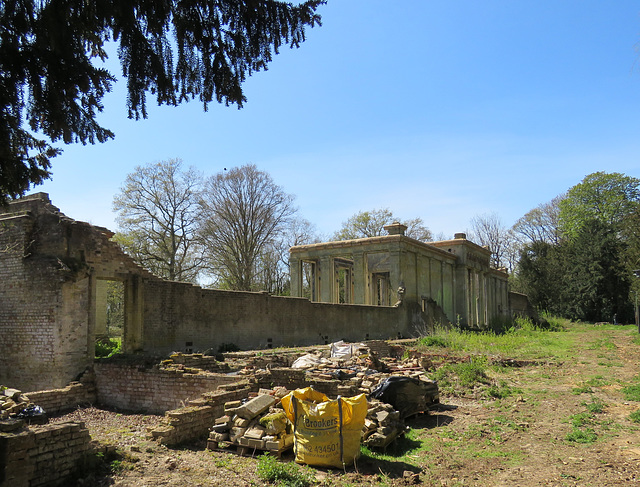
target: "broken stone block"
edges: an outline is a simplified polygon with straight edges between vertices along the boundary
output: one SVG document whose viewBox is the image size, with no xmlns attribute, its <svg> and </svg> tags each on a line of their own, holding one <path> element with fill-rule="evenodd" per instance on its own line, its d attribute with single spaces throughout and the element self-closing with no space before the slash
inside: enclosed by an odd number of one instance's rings
<svg viewBox="0 0 640 487">
<path fill-rule="evenodd" d="M 224 408 L 225 412 L 232 409 L 236 409 L 242 405 L 242 403 L 240 400 L 237 400 L 233 401 L 229 401 L 225 403 Z"/>
<path fill-rule="evenodd" d="M 264 427 L 259 425 L 256 425 L 246 430 L 244 437 L 249 438 L 258 439 L 262 439 L 266 432 Z"/>
<path fill-rule="evenodd" d="M 221 424 L 217 424 L 212 426 L 211 429 L 212 432 L 224 432 L 230 430 L 229 423 L 223 423 Z"/>
<path fill-rule="evenodd" d="M 229 432 L 229 436 L 231 441 L 236 442 L 239 438 L 243 436 L 246 430 L 247 429 L 243 428 L 233 427 Z"/>
<path fill-rule="evenodd" d="M 16 389 L 11 388 L 7 388 L 2 391 L 3 395 L 7 397 L 16 401 L 16 402 L 21 400 L 20 399 L 21 391 Z"/>
<path fill-rule="evenodd" d="M 258 422 L 263 426 L 264 426 L 268 435 L 276 435 L 286 430 L 287 420 L 284 411 L 279 411 L 263 416 Z"/>
<path fill-rule="evenodd" d="M 268 395 L 259 395 L 238 408 L 236 412 L 237 415 L 243 418 L 252 419 L 256 417 L 277 402 L 275 397 Z"/>
<path fill-rule="evenodd" d="M 231 421 L 231 417 L 227 415 L 226 415 L 216 419 L 215 422 L 216 425 L 221 424 L 229 424 Z"/>
<path fill-rule="evenodd" d="M 235 416 L 233 422 L 234 427 L 245 428 L 249 427 L 250 419 L 247 419 L 240 417 Z"/>
<path fill-rule="evenodd" d="M 209 439 L 219 443 L 220 442 L 227 441 L 229 438 L 229 433 L 210 432 Z"/>
</svg>

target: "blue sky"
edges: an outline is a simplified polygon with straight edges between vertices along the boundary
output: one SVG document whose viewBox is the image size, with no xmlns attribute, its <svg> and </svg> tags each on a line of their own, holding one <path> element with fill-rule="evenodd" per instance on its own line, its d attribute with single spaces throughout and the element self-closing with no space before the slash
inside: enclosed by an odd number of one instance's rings
<svg viewBox="0 0 640 487">
<path fill-rule="evenodd" d="M 206 113 L 195 101 L 176 108 L 150 106 L 148 120 L 127 120 L 125 85 L 120 81 L 106 98 L 100 121 L 117 134 L 113 141 L 92 146 L 70 145 L 53 163 L 53 180 L 32 190 L 48 192 L 54 204 L 70 217 L 116 230 L 111 202 L 127 176 L 138 165 L 177 157 L 209 176 L 230 167 L 253 163 L 270 174 L 278 185 L 295 196 L 300 215 L 315 224 L 322 235 L 331 235 L 356 211 L 389 208 L 401 219 L 421 217 L 434 234 L 448 236 L 469 228 L 472 216 L 496 212 L 508 227 L 533 207 L 545 203 L 596 171 L 617 172 L 640 178 L 640 1 L 506 0 L 333 0 L 319 9 L 324 26 L 307 30 L 307 41 L 298 49 L 283 49 L 266 71 L 255 74 L 244 85 L 248 100 L 243 109 L 213 104 Z"/>
</svg>

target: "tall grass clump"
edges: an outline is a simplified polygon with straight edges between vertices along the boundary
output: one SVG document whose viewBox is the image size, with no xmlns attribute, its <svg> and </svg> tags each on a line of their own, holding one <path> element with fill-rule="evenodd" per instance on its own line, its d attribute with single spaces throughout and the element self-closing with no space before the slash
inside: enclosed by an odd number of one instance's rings
<svg viewBox="0 0 640 487">
<path fill-rule="evenodd" d="M 490 384 L 490 380 L 486 374 L 486 358 L 482 358 L 473 359 L 469 361 L 460 363 L 448 364 L 438 368 L 433 375 L 438 384 L 441 391 L 453 394 L 463 394 L 467 392 L 472 392 L 477 386 Z"/>
<path fill-rule="evenodd" d="M 274 456 L 268 454 L 264 454 L 258 458 L 257 474 L 262 481 L 283 487 L 306 487 L 312 484 L 312 477 L 310 473 L 305 471 L 295 463 L 283 463 Z"/>
</svg>

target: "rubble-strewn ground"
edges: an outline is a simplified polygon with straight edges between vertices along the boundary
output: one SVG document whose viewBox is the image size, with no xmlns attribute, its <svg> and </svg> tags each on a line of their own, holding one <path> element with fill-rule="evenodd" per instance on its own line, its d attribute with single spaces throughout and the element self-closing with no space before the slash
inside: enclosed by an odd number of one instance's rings
<svg viewBox="0 0 640 487">
<path fill-rule="evenodd" d="M 366 451 L 356 465 L 345 472 L 311 468 L 318 485 L 407 485 L 418 480 L 422 485 L 539 486 L 627 486 L 640 481 L 640 424 L 632 421 L 629 415 L 640 410 L 639 397 L 630 398 L 623 388 L 640 383 L 640 341 L 635 327 L 572 325 L 568 331 L 547 333 L 539 352 L 514 348 L 484 367 L 487 377 L 478 377 L 474 385 L 465 387 L 452 380 L 441 381 L 441 407 L 427 415 L 416 416 L 405 421 L 411 428 L 405 437 L 393 443 L 383 456 Z M 160 422 L 161 416 L 128 415 L 89 407 L 52 420 L 80 420 L 86 423 L 94 439 L 117 446 L 120 455 L 105 459 L 103 471 L 85 475 L 77 485 L 90 486 L 236 486 L 265 485 L 256 472 L 259 459 L 205 450 L 206 441 L 176 449 L 169 449 L 149 440 L 146 431 Z M 282 461 L 293 461 L 290 452 Z"/>
</svg>

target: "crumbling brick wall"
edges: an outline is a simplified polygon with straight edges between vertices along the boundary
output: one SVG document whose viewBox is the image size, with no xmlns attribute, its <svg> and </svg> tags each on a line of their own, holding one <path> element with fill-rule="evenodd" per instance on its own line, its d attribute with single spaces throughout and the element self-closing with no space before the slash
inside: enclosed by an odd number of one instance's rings
<svg viewBox="0 0 640 487">
<path fill-rule="evenodd" d="M 80 406 L 84 406 L 92 404 L 96 402 L 96 395 L 95 388 L 92 383 L 86 383 L 74 382 L 63 388 L 31 392 L 27 395 L 28 401 L 43 408 L 47 415 L 56 415 L 62 412 L 74 409 Z"/>
<path fill-rule="evenodd" d="M 203 394 L 201 398 L 191 401 L 188 406 L 166 412 L 167 423 L 152 431 L 152 437 L 164 444 L 170 446 L 176 445 L 207 436 L 210 428 L 218 417 L 224 414 L 224 402 L 248 398 L 249 391 L 258 389 L 246 383 L 239 383 L 228 390 L 224 389 Z"/>
<path fill-rule="evenodd" d="M 270 348 L 328 343 L 342 339 L 349 341 L 390 338 L 410 333 L 411 318 L 404 308 L 312 303 L 305 299 L 276 297 L 263 293 L 211 290 L 185 283 L 163 281 L 138 266 L 110 239 L 114 234 L 106 229 L 68 218 L 52 205 L 46 193 L 38 193 L 11 203 L 9 211 L 0 215 L 0 382 L 26 392 L 65 387 L 92 363 L 97 321 L 97 282 L 101 280 L 118 280 L 124 283 L 125 319 L 123 345 L 126 352 L 142 352 L 147 355 L 167 355 L 173 352 L 216 350 L 222 345 L 232 343 L 243 349 Z"/>
<path fill-rule="evenodd" d="M 60 486 L 69 485 L 70 478 L 82 467 L 87 457 L 92 451 L 90 434 L 83 423 L 70 422 L 43 425 L 22 429 L 16 432 L 0 433 L 0 487 L 17 487 Z"/>
<path fill-rule="evenodd" d="M 96 379 L 97 401 L 102 405 L 129 411 L 141 411 L 149 413 L 160 414 L 185 404 L 187 401 L 198 398 L 204 392 L 216 390 L 219 385 L 232 383 L 238 381 L 237 377 L 223 374 L 207 373 L 201 373 L 195 374 L 176 369 L 166 370 L 143 363 L 119 363 L 115 361 L 101 360 L 96 362 L 94 367 Z"/>
</svg>

